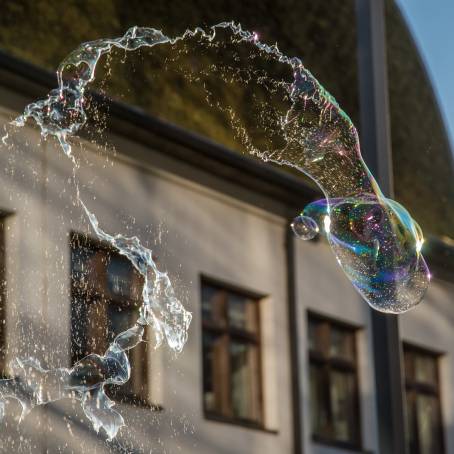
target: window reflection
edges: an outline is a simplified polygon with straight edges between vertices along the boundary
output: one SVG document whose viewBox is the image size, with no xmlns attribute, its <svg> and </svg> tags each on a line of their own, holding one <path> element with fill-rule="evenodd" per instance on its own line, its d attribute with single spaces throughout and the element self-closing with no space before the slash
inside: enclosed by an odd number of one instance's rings
<svg viewBox="0 0 454 454">
<path fill-rule="evenodd" d="M 228 311 L 229 325 L 234 328 L 243 329 L 254 333 L 257 329 L 257 324 L 256 301 L 234 293 L 229 292 L 228 297 Z"/>
<path fill-rule="evenodd" d="M 330 330 L 330 356 L 335 357 L 341 358 L 349 360 L 354 360 L 354 334 L 349 330 L 337 328 L 332 326 Z"/>
<path fill-rule="evenodd" d="M 229 289 L 203 281 L 202 286 L 203 351 L 203 396 L 205 413 L 209 417 L 221 418 L 245 424 L 259 425 L 263 424 L 262 416 L 260 354 L 259 319 L 259 300 Z"/>
<path fill-rule="evenodd" d="M 234 418 L 247 419 L 257 421 L 260 419 L 260 397 L 258 393 L 259 389 L 257 385 L 256 381 L 259 376 L 259 363 L 258 348 L 254 345 L 233 340 L 230 344 L 231 372 L 230 384 L 231 388 L 232 410 Z"/>
<path fill-rule="evenodd" d="M 355 401 L 354 385 L 355 379 L 354 374 L 346 372 L 333 371 L 331 375 L 330 386 L 330 395 L 332 408 L 333 430 L 334 437 L 336 440 L 347 441 L 351 440 L 353 436 L 353 428 L 350 423 L 354 421 Z"/>
<path fill-rule="evenodd" d="M 347 327 L 319 316 L 309 315 L 308 326 L 310 369 L 310 401 L 312 432 L 315 440 L 321 442 L 334 443 L 344 447 L 360 447 L 358 391 L 355 339 L 355 329 Z"/>
<path fill-rule="evenodd" d="M 322 366 L 311 364 L 310 367 L 310 395 L 311 417 L 311 422 L 312 432 L 315 434 L 323 433 L 323 428 L 329 424 L 328 412 L 327 411 L 328 406 L 325 402 L 327 397 L 324 393 L 323 377 L 324 371 Z"/>
<path fill-rule="evenodd" d="M 418 355 L 414 355 L 414 374 L 416 382 L 428 383 L 437 386 L 437 364 L 435 359 L 431 356 Z"/>
<path fill-rule="evenodd" d="M 442 422 L 438 378 L 438 359 L 436 354 L 408 345 L 404 345 L 406 391 L 407 407 L 407 441 L 409 452 L 416 454 L 442 454 L 444 450 Z"/>
<path fill-rule="evenodd" d="M 132 267 L 128 260 L 120 256 L 112 256 L 107 265 L 107 287 L 110 293 L 115 296 L 119 296 L 127 298 L 131 296 L 132 276 Z"/>
<path fill-rule="evenodd" d="M 223 336 L 221 335 L 208 332 L 203 332 L 203 359 L 204 381 L 203 385 L 205 410 L 211 412 L 220 414 L 227 413 L 227 394 L 225 386 L 223 386 L 223 372 L 226 368 L 223 352 L 225 348 L 223 344 Z"/>
<path fill-rule="evenodd" d="M 219 289 L 211 286 L 202 286 L 202 316 L 204 321 L 208 322 L 212 322 L 219 326 L 224 326 L 226 321 L 225 307 L 225 303 L 226 297 L 225 291 Z"/>
<path fill-rule="evenodd" d="M 71 284 L 72 292 L 71 315 L 71 350 L 73 363 L 92 353 L 103 354 L 115 337 L 122 332 L 133 326 L 139 315 L 140 299 L 143 280 L 127 259 L 99 243 L 88 239 L 80 235 L 73 235 L 71 241 Z M 110 385 L 107 393 L 118 400 L 139 404 L 148 405 L 148 358 L 147 343 L 143 342 L 127 353 L 131 366 L 131 376 L 129 381 L 121 386 Z"/>
</svg>

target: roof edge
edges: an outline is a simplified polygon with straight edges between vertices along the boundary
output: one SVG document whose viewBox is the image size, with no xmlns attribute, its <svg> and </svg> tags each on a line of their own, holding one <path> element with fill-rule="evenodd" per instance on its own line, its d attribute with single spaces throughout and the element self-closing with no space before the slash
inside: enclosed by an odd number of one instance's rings
<svg viewBox="0 0 454 454">
<path fill-rule="evenodd" d="M 137 107 L 108 98 L 98 93 L 89 94 L 97 105 L 105 106 L 109 113 L 108 130 L 134 141 L 161 151 L 156 145 L 157 139 L 168 142 L 165 153 L 179 160 L 246 187 L 253 191 L 273 198 L 281 204 L 293 208 L 301 208 L 303 204 L 312 199 L 322 197 L 322 192 L 316 190 L 297 177 L 250 157 L 234 151 L 203 136 L 151 115 Z M 57 77 L 52 72 L 16 57 L 0 49 L 0 84 L 32 99 L 36 99 L 57 85 Z M 177 147 L 168 147 L 169 143 Z"/>
</svg>

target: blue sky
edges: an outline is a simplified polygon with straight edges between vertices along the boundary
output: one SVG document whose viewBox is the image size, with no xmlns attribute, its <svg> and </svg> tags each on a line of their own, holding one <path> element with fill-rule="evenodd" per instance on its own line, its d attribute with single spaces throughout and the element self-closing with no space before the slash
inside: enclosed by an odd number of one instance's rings
<svg viewBox="0 0 454 454">
<path fill-rule="evenodd" d="M 432 80 L 451 140 L 451 145 L 454 145 L 454 0 L 396 0 L 404 15 L 420 50 L 430 76 Z"/>
</svg>

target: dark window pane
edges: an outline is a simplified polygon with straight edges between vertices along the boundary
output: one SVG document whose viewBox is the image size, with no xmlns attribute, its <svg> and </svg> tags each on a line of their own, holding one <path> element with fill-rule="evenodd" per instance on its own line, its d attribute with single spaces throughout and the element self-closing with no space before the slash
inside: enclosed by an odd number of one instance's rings
<svg viewBox="0 0 454 454">
<path fill-rule="evenodd" d="M 202 316 L 204 321 L 215 323 L 216 325 L 223 326 L 225 325 L 225 308 L 226 292 L 218 288 L 212 286 L 206 285 L 202 285 Z"/>
<path fill-rule="evenodd" d="M 139 313 L 138 309 L 130 308 L 125 308 L 117 304 L 109 304 L 107 308 L 107 329 L 108 331 L 107 338 L 109 342 L 112 342 L 117 335 L 133 326 L 138 318 L 139 317 Z"/>
<path fill-rule="evenodd" d="M 333 422 L 333 435 L 334 439 L 342 441 L 355 441 L 355 400 L 354 396 L 355 390 L 355 379 L 353 373 L 336 372 L 332 371 L 330 379 L 330 390 L 331 406 Z"/>
<path fill-rule="evenodd" d="M 226 377 L 228 377 L 225 347 L 225 336 L 204 332 L 203 337 L 203 366 L 204 376 L 203 385 L 205 410 L 225 415 L 226 409 L 227 394 Z"/>
<path fill-rule="evenodd" d="M 131 376 L 127 383 L 121 386 L 111 387 L 111 394 L 120 400 L 130 399 L 137 403 L 141 402 L 146 403 L 148 399 L 148 390 L 147 386 L 148 378 L 148 363 L 147 344 L 143 342 L 134 348 L 126 352 L 131 365 Z M 111 303 L 107 307 L 107 337 L 106 335 L 107 344 L 113 341 L 115 337 L 133 326 L 139 317 L 139 312 L 138 308 Z"/>
<path fill-rule="evenodd" d="M 132 265 L 128 260 L 120 256 L 112 256 L 107 265 L 107 287 L 109 294 L 115 297 L 122 297 L 127 298 L 131 297 L 132 277 Z"/>
<path fill-rule="evenodd" d="M 87 248 L 82 248 L 72 249 L 71 259 L 72 261 L 72 272 L 76 278 L 81 279 L 85 276 L 91 272 L 90 260 L 92 256 L 93 256 L 95 252 Z"/>
<path fill-rule="evenodd" d="M 96 287 L 94 278 L 92 277 L 96 275 L 96 261 L 95 259 L 96 251 L 93 250 L 86 247 L 79 247 L 75 248 L 72 248 L 71 255 L 71 274 L 73 289 L 82 293 L 93 292 Z"/>
<path fill-rule="evenodd" d="M 444 452 L 443 445 L 443 432 L 440 408 L 440 400 L 438 392 L 438 360 L 437 356 L 430 352 L 426 353 L 418 349 L 405 346 L 404 354 L 405 358 L 406 388 L 407 408 L 408 446 L 409 452 L 415 452 L 419 454 L 434 453 L 441 454 Z"/>
<path fill-rule="evenodd" d="M 86 317 L 85 328 L 86 326 L 85 337 L 85 347 L 84 356 L 92 353 L 103 354 L 107 348 L 108 344 L 108 341 L 106 337 L 108 334 L 107 318 L 106 309 L 106 305 L 104 301 L 93 301 L 87 305 Z"/>
<path fill-rule="evenodd" d="M 344 329 L 339 328 L 332 326 L 330 332 L 330 356 L 335 357 L 342 358 L 348 360 L 354 360 L 354 335 L 351 331 Z"/>
<path fill-rule="evenodd" d="M 356 368 L 355 330 L 347 328 L 341 325 L 326 319 L 309 317 L 308 331 L 310 355 L 310 400 L 312 432 L 320 442 L 343 442 L 360 447 L 359 421 L 360 417 L 357 399 L 358 391 L 357 387 Z"/>
<path fill-rule="evenodd" d="M 236 328 L 245 330 L 251 332 L 256 332 L 257 330 L 258 319 L 257 306 L 257 302 L 237 294 L 229 293 L 228 296 L 228 317 L 230 326 Z"/>
<path fill-rule="evenodd" d="M 416 382 L 423 383 L 432 384 L 436 386 L 437 382 L 437 362 L 436 358 L 427 355 L 419 354 L 414 354 L 414 378 Z"/>
<path fill-rule="evenodd" d="M 410 351 L 404 350 L 404 362 L 405 376 L 406 380 L 413 379 L 414 373 L 413 368 L 413 364 L 414 360 L 413 357 L 413 353 Z"/>
<path fill-rule="evenodd" d="M 407 391 L 407 416 L 406 421 L 407 431 L 406 436 L 407 440 L 408 452 L 412 453 L 416 452 L 417 448 L 417 436 L 415 416 L 414 403 L 414 396 L 412 392 Z"/>
<path fill-rule="evenodd" d="M 227 418 L 233 421 L 260 423 L 262 415 L 261 400 L 260 354 L 258 309 L 259 301 L 218 286 L 202 283 L 203 348 L 204 408 L 207 413 Z"/>
<path fill-rule="evenodd" d="M 416 413 L 418 429 L 419 443 L 419 454 L 428 454 L 441 453 L 442 451 L 439 428 L 439 416 L 438 401 L 436 397 L 423 395 L 418 395 L 416 399 Z"/>
<path fill-rule="evenodd" d="M 130 362 L 131 370 L 130 380 L 121 386 L 111 386 L 109 391 L 111 396 L 113 396 L 119 400 L 131 400 L 135 403 L 147 403 L 149 399 L 148 392 L 148 351 L 146 342 L 143 342 L 127 352 L 126 353 Z M 109 338 L 112 339 L 121 332 L 133 326 L 138 316 L 138 311 L 134 310 L 118 311 L 109 310 Z M 145 332 L 145 338 L 147 333 Z"/>
<path fill-rule="evenodd" d="M 71 347 L 72 361 L 76 362 L 88 354 L 95 353 L 102 355 L 116 336 L 134 325 L 139 315 L 137 302 L 144 279 L 136 272 L 129 261 L 114 251 L 110 251 L 81 236 L 73 236 L 71 243 L 71 269 L 72 291 L 71 318 Z M 148 357 L 146 353 L 146 343 L 143 342 L 127 353 L 130 361 L 131 371 L 130 381 L 121 386 L 108 385 L 107 393 L 116 399 L 136 403 L 148 404 Z"/>
<path fill-rule="evenodd" d="M 312 432 L 313 434 L 325 437 L 329 437 L 328 417 L 327 406 L 327 397 L 324 393 L 323 380 L 327 378 L 324 376 L 324 372 L 322 367 L 314 365 L 310 365 L 310 400 L 311 420 Z"/>
<path fill-rule="evenodd" d="M 231 383 L 231 392 L 233 416 L 237 418 L 259 421 L 261 412 L 260 405 L 259 368 L 258 348 L 254 345 L 232 341 L 230 345 Z"/>
<path fill-rule="evenodd" d="M 148 403 L 150 399 L 148 385 L 148 367 L 149 363 L 148 352 L 148 345 L 146 342 L 142 342 L 133 349 L 129 350 L 127 353 L 131 366 L 131 373 L 130 380 L 120 388 L 123 393 L 130 396 L 134 399 L 136 399 L 144 403 Z"/>
<path fill-rule="evenodd" d="M 320 353 L 324 351 L 324 343 L 323 330 L 323 325 L 322 321 L 310 319 L 308 326 L 309 348 L 311 351 L 320 352 Z"/>
</svg>

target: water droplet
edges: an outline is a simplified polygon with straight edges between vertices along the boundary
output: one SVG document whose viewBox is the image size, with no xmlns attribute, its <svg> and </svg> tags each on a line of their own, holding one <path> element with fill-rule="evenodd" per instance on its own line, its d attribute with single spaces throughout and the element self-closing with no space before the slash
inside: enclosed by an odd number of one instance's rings
<svg viewBox="0 0 454 454">
<path fill-rule="evenodd" d="M 319 232 L 319 228 L 316 222 L 311 217 L 300 215 L 295 218 L 291 224 L 293 231 L 298 238 L 304 240 L 310 240 L 317 236 Z"/>
</svg>

